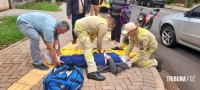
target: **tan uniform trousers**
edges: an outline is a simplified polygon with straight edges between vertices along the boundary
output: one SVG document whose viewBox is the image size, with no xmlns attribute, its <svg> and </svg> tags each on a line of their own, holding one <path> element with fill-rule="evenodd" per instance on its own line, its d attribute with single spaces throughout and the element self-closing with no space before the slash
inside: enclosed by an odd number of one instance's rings
<svg viewBox="0 0 200 90">
<path fill-rule="evenodd" d="M 78 38 L 84 51 L 84 56 L 88 66 L 88 73 L 95 72 L 97 71 L 96 62 L 95 64 L 94 59 L 92 51 L 93 46 L 89 35 L 88 35 L 87 31 L 80 31 L 75 27 L 74 31 Z"/>
<path fill-rule="evenodd" d="M 100 5 L 91 5 L 91 8 L 90 11 L 92 17 L 95 13 L 95 16 L 98 16 L 99 15 Z"/>
<path fill-rule="evenodd" d="M 155 68 L 158 64 L 157 60 L 155 59 L 149 59 L 151 55 L 153 52 L 151 53 L 146 53 L 150 51 L 140 51 L 138 55 L 134 56 L 131 60 L 133 60 L 133 63 L 140 67 L 154 67 L 155 65 Z"/>
<path fill-rule="evenodd" d="M 134 56 L 131 60 L 132 60 L 134 64 L 140 67 L 151 67 L 159 65 L 158 64 L 157 60 L 155 59 L 149 59 L 151 55 L 151 54 L 155 52 L 155 49 L 150 50 L 152 51 L 149 50 L 145 51 L 140 50 L 138 55 Z M 127 43 L 124 43 L 122 40 L 118 46 L 118 47 L 122 49 L 126 46 L 127 46 Z"/>
</svg>

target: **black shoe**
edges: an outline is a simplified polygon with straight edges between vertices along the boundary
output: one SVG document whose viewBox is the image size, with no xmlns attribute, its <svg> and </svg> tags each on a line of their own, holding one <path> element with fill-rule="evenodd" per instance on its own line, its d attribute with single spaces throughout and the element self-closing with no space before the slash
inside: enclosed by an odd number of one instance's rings
<svg viewBox="0 0 200 90">
<path fill-rule="evenodd" d="M 117 46 L 110 49 L 115 50 L 123 50 L 121 49 Z"/>
<path fill-rule="evenodd" d="M 76 44 L 77 40 L 75 38 L 72 42 L 72 44 Z"/>
<path fill-rule="evenodd" d="M 41 70 L 49 70 L 49 67 L 45 65 L 43 63 L 39 65 L 33 64 L 32 65 L 36 68 L 37 68 Z"/>
<path fill-rule="evenodd" d="M 105 77 L 101 75 L 97 72 L 91 72 L 93 73 L 88 73 L 87 76 L 88 79 L 93 79 L 98 81 L 102 81 L 105 80 Z"/>
<path fill-rule="evenodd" d="M 159 72 L 163 71 L 162 70 L 162 61 L 161 60 L 157 60 L 158 62 L 158 66 L 156 68 L 158 71 Z"/>
</svg>

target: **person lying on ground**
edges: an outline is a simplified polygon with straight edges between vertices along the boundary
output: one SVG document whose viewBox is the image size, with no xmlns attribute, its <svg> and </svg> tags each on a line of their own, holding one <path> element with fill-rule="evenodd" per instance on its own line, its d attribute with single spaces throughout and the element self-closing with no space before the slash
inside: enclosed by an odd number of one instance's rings
<svg viewBox="0 0 200 90">
<path fill-rule="evenodd" d="M 121 58 L 115 53 L 108 53 L 104 52 L 106 53 L 95 53 L 93 54 L 95 63 L 96 63 L 97 68 L 97 72 L 110 72 L 114 74 L 120 73 L 121 71 L 125 71 L 124 70 L 132 67 L 132 61 L 129 61 L 127 62 Z M 64 62 L 64 64 L 66 64 L 70 66 L 76 66 L 84 68 L 88 68 L 87 67 L 86 61 L 83 54 L 76 54 L 78 55 L 66 56 L 62 56 L 61 55 L 60 60 Z"/>
</svg>

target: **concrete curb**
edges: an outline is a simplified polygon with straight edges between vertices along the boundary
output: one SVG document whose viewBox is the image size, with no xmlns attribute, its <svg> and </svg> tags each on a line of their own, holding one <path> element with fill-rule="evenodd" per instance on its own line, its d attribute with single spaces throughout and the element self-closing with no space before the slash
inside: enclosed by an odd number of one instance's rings
<svg viewBox="0 0 200 90">
<path fill-rule="evenodd" d="M 160 76 L 158 72 L 155 67 L 150 67 L 151 70 L 155 81 L 156 83 L 156 90 L 166 90 L 164 89 L 164 85 L 163 81 Z"/>
<path fill-rule="evenodd" d="M 165 7 L 164 8 L 173 10 L 182 11 L 187 11 L 191 9 L 192 8 L 185 8 L 177 6 L 165 5 Z"/>
<path fill-rule="evenodd" d="M 14 43 L 15 44 L 12 44 L 9 46 L 1 50 L 0 49 L 0 53 L 10 48 L 15 46 L 28 39 L 26 36 L 25 38 L 19 41 Z"/>
</svg>

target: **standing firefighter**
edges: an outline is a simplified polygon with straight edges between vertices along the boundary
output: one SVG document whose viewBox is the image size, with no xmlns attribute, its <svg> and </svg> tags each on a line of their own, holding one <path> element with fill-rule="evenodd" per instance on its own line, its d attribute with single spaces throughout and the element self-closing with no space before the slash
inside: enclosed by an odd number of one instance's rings
<svg viewBox="0 0 200 90">
<path fill-rule="evenodd" d="M 158 44 L 156 39 L 154 35 L 150 32 L 147 30 L 143 28 L 136 27 L 134 23 L 130 22 L 125 25 L 125 30 L 121 33 L 126 34 L 130 36 L 129 43 L 125 52 L 125 57 L 127 61 L 130 60 L 134 61 L 132 62 L 134 63 L 138 66 L 143 67 L 148 67 L 157 66 L 157 68 L 160 73 L 161 70 L 161 65 L 163 63 L 159 60 L 153 59 L 149 59 L 149 57 L 150 57 L 152 53 L 154 53 L 157 48 Z M 131 59 L 129 56 L 129 55 L 135 45 L 137 47 L 139 48 L 139 54 L 135 56 Z"/>
<path fill-rule="evenodd" d="M 112 18 L 111 18 L 107 21 L 106 19 L 96 16 L 87 16 L 89 17 L 85 17 L 76 21 L 75 26 L 75 27 L 74 31 L 78 38 L 84 50 L 84 56 L 87 63 L 88 67 L 87 77 L 90 79 L 99 80 L 97 81 L 105 80 L 105 77 L 101 75 L 97 72 L 97 69 L 92 52 L 92 51 L 93 46 L 92 43 L 96 37 L 97 39 L 97 44 L 98 52 L 101 53 L 102 43 L 103 38 L 107 32 L 108 31 L 112 30 L 112 29 L 115 25 L 115 20 Z"/>
</svg>

